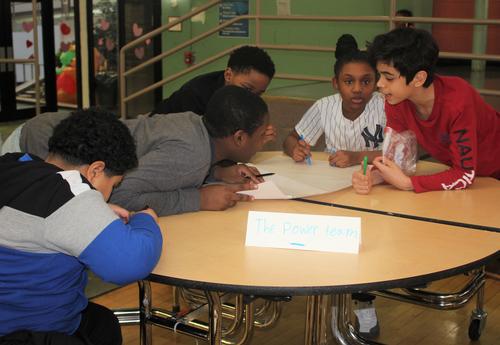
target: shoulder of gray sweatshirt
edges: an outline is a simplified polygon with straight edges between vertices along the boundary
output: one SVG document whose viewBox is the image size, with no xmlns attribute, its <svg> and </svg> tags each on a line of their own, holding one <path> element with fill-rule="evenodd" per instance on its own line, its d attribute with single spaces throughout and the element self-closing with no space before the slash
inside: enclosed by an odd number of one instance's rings
<svg viewBox="0 0 500 345">
<path fill-rule="evenodd" d="M 179 114 L 157 115 L 152 117 L 140 116 L 136 119 L 125 121 L 127 125 L 136 139 L 139 164 L 138 168 L 126 174 L 123 181 L 113 192 L 110 201 L 131 210 L 139 210 L 147 206 L 152 207 L 160 216 L 200 210 L 200 198 L 199 189 L 209 173 L 212 162 L 212 151 L 210 138 L 200 116 L 193 113 L 188 112 Z"/>
</svg>

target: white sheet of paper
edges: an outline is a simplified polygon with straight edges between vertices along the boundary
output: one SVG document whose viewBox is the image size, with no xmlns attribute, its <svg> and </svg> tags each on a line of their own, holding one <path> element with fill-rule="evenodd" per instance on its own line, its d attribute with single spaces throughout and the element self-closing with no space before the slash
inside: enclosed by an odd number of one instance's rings
<svg viewBox="0 0 500 345">
<path fill-rule="evenodd" d="M 254 196 L 255 199 L 289 199 L 292 197 L 283 193 L 276 185 L 273 181 L 265 181 L 265 182 L 258 184 L 258 189 L 238 192 L 238 193 L 243 194 Z"/>
<path fill-rule="evenodd" d="M 315 160 L 313 155 L 312 166 L 305 163 L 296 163 L 289 156 L 281 155 L 260 162 L 255 165 L 261 173 L 268 172 L 272 172 L 276 174 L 265 178 L 267 181 L 272 181 L 283 194 L 296 198 L 304 197 L 332 192 L 351 186 L 352 173 L 359 169 L 359 165 L 346 168 L 331 167 L 327 161 Z"/>
<path fill-rule="evenodd" d="M 348 253 L 358 253 L 361 240 L 361 218 L 357 217 L 347 217 L 285 213 L 249 211 L 248 215 L 246 239 L 245 245 L 250 246 L 320 251 Z"/>
</svg>

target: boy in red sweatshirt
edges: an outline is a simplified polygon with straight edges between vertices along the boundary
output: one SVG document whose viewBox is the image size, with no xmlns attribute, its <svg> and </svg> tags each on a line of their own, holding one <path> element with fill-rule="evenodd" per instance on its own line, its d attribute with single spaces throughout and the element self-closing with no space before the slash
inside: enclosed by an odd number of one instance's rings
<svg viewBox="0 0 500 345">
<path fill-rule="evenodd" d="M 476 176 L 490 176 L 500 179 L 500 113 L 487 104 L 473 87 L 461 78 L 441 76 L 434 73 L 435 67 L 438 57 L 439 49 L 431 34 L 426 31 L 412 28 L 401 28 L 376 36 L 368 50 L 371 58 L 375 61 L 380 78 L 377 84 L 379 90 L 385 97 L 385 109 L 387 117 L 387 125 L 397 131 L 412 130 L 416 135 L 417 141 L 431 156 L 450 167 L 448 170 L 433 175 L 407 176 L 392 160 L 376 157 L 373 162 L 375 169 L 364 174 L 360 171 L 353 173 L 353 187 L 359 194 L 368 194 L 373 184 L 385 181 L 400 189 L 421 192 L 436 190 L 464 189 L 471 185 Z"/>
</svg>

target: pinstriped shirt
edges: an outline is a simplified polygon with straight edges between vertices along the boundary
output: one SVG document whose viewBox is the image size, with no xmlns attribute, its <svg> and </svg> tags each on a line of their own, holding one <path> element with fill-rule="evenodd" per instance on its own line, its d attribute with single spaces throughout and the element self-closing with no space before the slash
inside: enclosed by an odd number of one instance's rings
<svg viewBox="0 0 500 345">
<path fill-rule="evenodd" d="M 298 134 L 303 136 L 306 142 L 311 145 L 315 145 L 320 136 L 325 132 L 326 147 L 326 151 L 331 152 L 335 150 L 362 151 L 381 150 L 383 138 L 383 130 L 386 124 L 386 118 L 384 108 L 384 99 L 380 93 L 374 92 L 372 97 L 359 117 L 353 121 L 345 118 L 342 112 L 342 100 L 339 93 L 322 98 L 315 102 L 303 116 L 295 128 Z"/>
</svg>

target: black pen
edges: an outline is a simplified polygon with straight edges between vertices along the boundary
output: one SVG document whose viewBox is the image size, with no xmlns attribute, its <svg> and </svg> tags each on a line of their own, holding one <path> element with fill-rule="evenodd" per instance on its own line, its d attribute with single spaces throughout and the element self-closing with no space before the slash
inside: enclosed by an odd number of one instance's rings
<svg viewBox="0 0 500 345">
<path fill-rule="evenodd" d="M 264 177 L 273 175 L 276 173 L 263 173 L 265 174 L 260 174 L 254 176 L 257 178 Z M 245 176 L 245 178 L 249 179 L 252 177 L 248 176 Z"/>
<path fill-rule="evenodd" d="M 265 173 L 263 174 L 255 175 L 255 177 L 262 177 L 274 175 L 276 173 Z"/>
</svg>

